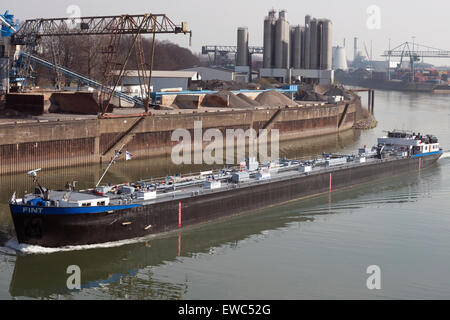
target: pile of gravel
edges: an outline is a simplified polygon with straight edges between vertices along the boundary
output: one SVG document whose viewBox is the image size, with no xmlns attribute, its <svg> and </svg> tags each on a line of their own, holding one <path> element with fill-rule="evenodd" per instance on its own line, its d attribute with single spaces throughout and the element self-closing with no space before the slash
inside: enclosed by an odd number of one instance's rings
<svg viewBox="0 0 450 320">
<path fill-rule="evenodd" d="M 220 108 L 237 108 L 235 109 L 244 108 L 250 108 L 254 106 L 231 92 L 226 90 L 223 90 L 215 94 L 209 94 L 204 97 L 202 104 L 203 107 Z"/>
<path fill-rule="evenodd" d="M 240 93 L 236 96 L 238 97 L 246 102 L 250 105 L 255 106 L 261 106 L 260 103 L 250 98 L 244 94 L 242 93 Z"/>
<path fill-rule="evenodd" d="M 276 91 L 265 91 L 258 95 L 256 99 L 254 99 L 262 105 L 269 106 L 298 106 L 298 104 L 294 101 L 289 98 L 285 95 L 280 92 Z"/>
</svg>

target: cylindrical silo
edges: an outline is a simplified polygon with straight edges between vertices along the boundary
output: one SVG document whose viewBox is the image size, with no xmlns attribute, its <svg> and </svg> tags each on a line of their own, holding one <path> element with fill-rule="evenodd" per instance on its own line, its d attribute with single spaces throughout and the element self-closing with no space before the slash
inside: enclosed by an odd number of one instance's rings
<svg viewBox="0 0 450 320">
<path fill-rule="evenodd" d="M 290 64 L 290 68 L 293 68 L 293 63 L 294 63 L 293 59 L 294 55 L 294 50 L 293 46 L 295 33 L 295 28 L 291 26 L 290 29 L 290 55 L 291 59 Z"/>
<path fill-rule="evenodd" d="M 274 67 L 277 68 L 282 68 L 283 57 L 282 52 L 282 47 L 283 49 L 282 42 L 282 20 L 279 18 L 276 23 L 275 33 L 274 50 Z"/>
<path fill-rule="evenodd" d="M 292 38 L 291 45 L 292 49 L 291 58 L 292 63 L 291 64 L 292 68 L 297 69 L 301 69 L 302 44 L 301 33 L 301 28 L 300 26 L 296 26 L 290 30 L 292 30 Z"/>
<path fill-rule="evenodd" d="M 323 52 L 322 47 L 322 43 L 323 25 L 323 20 L 321 19 L 320 18 L 317 22 L 317 54 L 317 69 L 321 69 L 322 61 L 322 56 Z"/>
<path fill-rule="evenodd" d="M 237 52 L 236 65 L 239 66 L 247 66 L 249 65 L 248 60 L 249 53 L 248 42 L 248 28 L 238 28 L 237 41 Z"/>
<path fill-rule="evenodd" d="M 290 29 L 289 24 L 286 19 L 286 11 L 280 11 L 279 18 L 276 23 L 275 42 L 275 68 L 282 68 L 286 69 L 290 67 Z"/>
<path fill-rule="evenodd" d="M 265 18 L 264 25 L 264 44 L 263 67 L 265 68 L 272 68 L 274 64 L 274 43 L 275 27 L 276 19 L 274 10 L 269 12 L 269 16 Z"/>
<path fill-rule="evenodd" d="M 346 71 L 348 70 L 347 60 L 345 47 L 344 47 L 336 46 L 338 47 L 333 47 L 333 56 L 332 69 L 334 70 L 338 70 L 338 69 Z"/>
<path fill-rule="evenodd" d="M 354 54 L 353 61 L 355 61 L 358 55 L 358 39 L 356 36 L 354 39 Z"/>
<path fill-rule="evenodd" d="M 9 59 L 7 58 L 0 58 L 0 92 L 2 93 L 6 93 L 8 92 L 9 84 Z"/>
<path fill-rule="evenodd" d="M 321 62 L 320 62 L 322 71 L 323 70 L 331 70 L 332 64 L 332 23 L 331 21 L 326 19 L 322 21 L 322 33 L 321 56 Z"/>
<path fill-rule="evenodd" d="M 318 69 L 318 54 L 319 56 L 318 50 L 317 39 L 318 29 L 317 31 L 318 24 L 316 19 L 312 19 L 310 23 L 310 69 Z"/>
<path fill-rule="evenodd" d="M 300 41 L 301 45 L 300 58 L 301 63 L 300 65 L 300 69 L 305 69 L 305 44 L 304 46 L 305 40 L 305 27 L 300 27 Z"/>
<path fill-rule="evenodd" d="M 304 48 L 304 68 L 306 69 L 310 69 L 311 63 L 310 65 L 311 47 L 311 31 L 310 27 L 311 17 L 310 15 L 306 15 L 305 18 L 305 29 L 303 46 Z"/>
</svg>

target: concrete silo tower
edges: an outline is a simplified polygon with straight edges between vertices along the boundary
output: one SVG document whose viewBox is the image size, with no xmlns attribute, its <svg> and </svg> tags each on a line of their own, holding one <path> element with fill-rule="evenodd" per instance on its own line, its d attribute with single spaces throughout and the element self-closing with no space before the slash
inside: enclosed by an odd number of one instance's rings
<svg viewBox="0 0 450 320">
<path fill-rule="evenodd" d="M 243 28 L 238 28 L 237 37 L 237 51 L 236 62 L 236 66 L 248 66 L 249 64 L 249 43 L 248 28 L 242 27 Z"/>
<path fill-rule="evenodd" d="M 290 66 L 290 27 L 288 22 L 286 19 L 286 11 L 279 11 L 279 17 L 276 22 L 275 43 L 275 68 L 283 68 L 288 69 Z"/>
<path fill-rule="evenodd" d="M 276 12 L 273 10 L 271 10 L 266 18 L 264 22 L 264 37 L 263 68 L 272 68 L 274 65 L 274 57 L 275 51 L 274 53 L 275 38 Z"/>
</svg>

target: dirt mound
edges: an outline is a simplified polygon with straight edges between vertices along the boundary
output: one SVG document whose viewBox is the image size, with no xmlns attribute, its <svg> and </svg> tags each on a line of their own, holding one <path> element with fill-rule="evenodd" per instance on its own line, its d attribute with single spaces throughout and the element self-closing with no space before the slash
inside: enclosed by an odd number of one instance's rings
<svg viewBox="0 0 450 320">
<path fill-rule="evenodd" d="M 254 99 L 262 105 L 271 106 L 297 106 L 299 105 L 280 92 L 276 91 L 267 91 L 258 95 L 256 99 Z"/>
<path fill-rule="evenodd" d="M 229 91 L 223 90 L 215 94 L 210 94 L 206 95 L 202 102 L 202 106 L 206 107 L 219 108 L 249 108 L 253 106 L 244 100 Z"/>
<path fill-rule="evenodd" d="M 322 95 L 326 95 L 326 94 L 332 87 L 329 85 L 315 85 L 313 90 L 314 92 Z"/>
<path fill-rule="evenodd" d="M 200 105 L 199 98 L 199 96 L 191 95 L 177 95 L 172 105 L 172 107 L 176 108 L 177 109 L 198 109 Z"/>
<path fill-rule="evenodd" d="M 250 98 L 244 94 L 242 93 L 240 93 L 236 96 L 238 97 L 246 102 L 250 105 L 255 106 L 260 106 L 262 105 L 258 102 Z"/>
<path fill-rule="evenodd" d="M 350 100 L 352 98 L 350 94 L 346 92 L 346 91 L 344 88 L 336 86 L 334 86 L 332 87 L 324 93 L 324 95 L 329 96 L 343 96 L 346 100 Z"/>
<path fill-rule="evenodd" d="M 326 102 L 328 101 L 328 97 L 318 93 L 314 92 L 303 91 L 299 91 L 296 96 L 296 100 L 301 101 L 321 102 Z"/>
</svg>

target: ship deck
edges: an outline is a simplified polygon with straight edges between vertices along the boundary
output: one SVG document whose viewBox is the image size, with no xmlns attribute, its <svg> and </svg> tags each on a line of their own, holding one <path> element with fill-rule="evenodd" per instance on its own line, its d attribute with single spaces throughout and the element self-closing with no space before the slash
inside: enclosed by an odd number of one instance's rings
<svg viewBox="0 0 450 320">
<path fill-rule="evenodd" d="M 235 189 L 240 189 L 287 180 L 304 176 L 308 176 L 334 172 L 340 170 L 362 166 L 367 166 L 382 162 L 393 161 L 401 159 L 405 159 L 408 157 L 390 157 L 386 159 L 367 158 L 367 162 L 363 163 L 351 162 L 344 165 L 339 165 L 327 167 L 323 166 L 319 166 L 313 167 L 311 172 L 305 173 L 299 171 L 300 164 L 293 165 L 286 167 L 280 167 L 270 172 L 270 178 L 261 180 L 255 177 L 257 171 L 250 172 L 250 179 L 246 181 L 235 183 L 231 181 L 231 173 L 223 176 L 214 175 L 216 181 L 221 181 L 221 187 L 214 189 L 207 189 L 203 187 L 205 179 L 199 179 L 186 186 L 177 186 L 175 191 L 159 192 L 158 190 L 156 199 L 143 201 L 133 199 L 125 204 L 132 204 L 149 205 L 164 202 L 183 199 L 195 196 L 223 192 Z M 124 204 L 123 199 L 119 196 L 111 196 L 111 204 L 115 205 L 119 204 Z"/>
</svg>

